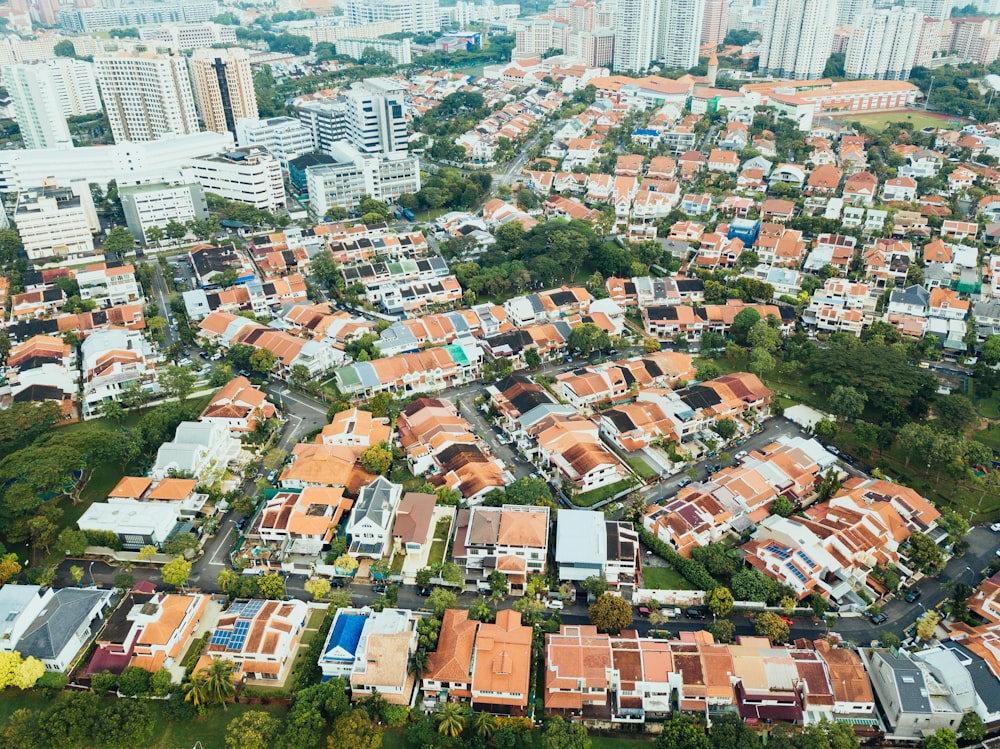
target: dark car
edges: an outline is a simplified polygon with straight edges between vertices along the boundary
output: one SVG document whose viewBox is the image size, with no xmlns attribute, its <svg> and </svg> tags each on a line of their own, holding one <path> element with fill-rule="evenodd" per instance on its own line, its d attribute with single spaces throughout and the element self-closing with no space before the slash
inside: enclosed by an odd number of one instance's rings
<svg viewBox="0 0 1000 749">
<path fill-rule="evenodd" d="M 706 619 L 706 613 L 703 609 L 697 608 L 688 608 L 685 612 L 686 618 L 691 619 L 703 620 Z"/>
<path fill-rule="evenodd" d="M 912 603 L 918 600 L 921 596 L 921 591 L 918 589 L 912 589 L 905 595 L 904 600 L 908 603 Z"/>
<path fill-rule="evenodd" d="M 385 594 L 387 591 L 387 584 L 382 583 L 372 585 L 372 592 L 379 594 Z"/>
<path fill-rule="evenodd" d="M 871 623 L 874 625 L 880 625 L 888 621 L 888 617 L 885 613 L 880 613 L 871 618 Z"/>
<path fill-rule="evenodd" d="M 330 579 L 331 588 L 344 588 L 345 582 L 343 579 L 334 577 Z"/>
<path fill-rule="evenodd" d="M 432 589 L 427 587 L 419 587 L 416 592 L 418 596 L 427 597 L 431 595 Z"/>
<path fill-rule="evenodd" d="M 682 488 L 687 486 L 691 484 L 692 480 L 689 478 L 685 478 L 678 481 L 677 486 L 678 488 Z"/>
</svg>

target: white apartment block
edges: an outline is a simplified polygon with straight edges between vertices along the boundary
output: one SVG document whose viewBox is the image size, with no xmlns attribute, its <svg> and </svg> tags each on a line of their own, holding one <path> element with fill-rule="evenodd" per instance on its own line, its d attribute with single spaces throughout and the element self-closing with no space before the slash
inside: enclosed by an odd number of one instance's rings
<svg viewBox="0 0 1000 749">
<path fill-rule="evenodd" d="M 654 57 L 656 50 L 657 35 L 659 30 L 659 3 L 648 0 L 620 0 L 617 8 L 614 57 L 613 66 L 616 72 L 643 71 L 649 67 Z"/>
<path fill-rule="evenodd" d="M 182 170 L 185 179 L 199 183 L 205 191 L 217 194 L 227 199 L 247 203 L 267 212 L 285 206 L 285 195 L 282 171 L 279 162 L 265 149 L 258 146 L 235 149 L 219 156 L 190 159 Z"/>
<path fill-rule="evenodd" d="M 392 40 L 384 39 L 373 39 L 353 37 L 345 37 L 334 42 L 336 53 L 359 60 L 363 57 L 367 49 L 373 49 L 377 52 L 382 52 L 390 55 L 396 65 L 407 65 L 413 61 L 411 39 Z"/>
<path fill-rule="evenodd" d="M 915 10 L 897 7 L 871 11 L 860 16 L 852 30 L 846 53 L 845 70 L 847 77 L 898 80 L 908 79 L 918 51 L 924 18 Z"/>
<path fill-rule="evenodd" d="M 301 120 L 290 117 L 277 117 L 265 119 L 244 119 L 237 122 L 236 127 L 237 142 L 242 147 L 257 146 L 265 148 L 286 168 L 289 161 L 314 150 L 312 132 Z"/>
<path fill-rule="evenodd" d="M 759 68 L 762 74 L 795 79 L 820 79 L 831 52 L 835 25 L 837 4 L 828 0 L 774 0 L 769 9 L 769 15 L 761 45 Z"/>
<path fill-rule="evenodd" d="M 339 206 L 350 208 L 356 206 L 364 195 L 369 195 L 380 200 L 391 200 L 404 193 L 416 193 L 420 188 L 419 159 L 413 156 L 389 159 L 376 155 L 363 154 L 345 142 L 332 148 L 330 154 L 335 163 L 312 166 L 307 169 L 307 182 L 311 208 L 316 215 L 323 216 L 330 207 Z"/>
<path fill-rule="evenodd" d="M 668 67 L 679 68 L 690 68 L 697 65 L 699 49 L 701 42 L 705 0 L 659 0 L 659 26 L 657 32 L 656 59 Z"/>
<path fill-rule="evenodd" d="M 521 12 L 520 4 L 495 4 L 492 0 L 488 0 L 480 4 L 460 0 L 453 7 L 447 8 L 443 7 L 442 10 L 453 24 L 460 29 L 465 29 L 484 22 L 492 24 L 517 19 Z"/>
<path fill-rule="evenodd" d="M 200 2 L 196 0 L 181 2 L 161 3 L 124 3 L 120 4 L 107 3 L 100 6 L 73 8 L 68 6 L 61 9 L 60 20 L 62 28 L 72 32 L 86 32 L 110 30 L 115 28 L 138 27 L 168 23 L 186 23 L 207 22 L 221 12 L 216 2 Z"/>
<path fill-rule="evenodd" d="M 348 138 L 360 152 L 368 154 L 383 154 L 389 156 L 406 156 L 408 141 L 405 102 L 406 88 L 400 83 L 387 78 L 369 78 L 352 85 L 346 94 L 348 119 Z"/>
<path fill-rule="evenodd" d="M 14 220 L 26 254 L 30 262 L 50 259 L 71 261 L 86 258 L 95 254 L 93 236 L 100 228 L 88 183 L 79 182 L 70 187 L 60 187 L 50 183 L 19 193 L 14 215 Z"/>
<path fill-rule="evenodd" d="M 386 21 L 400 21 L 402 32 L 419 33 L 432 33 L 440 30 L 440 11 L 437 0 L 348 0 L 346 11 L 346 18 L 348 26 L 358 26 Z"/>
<path fill-rule="evenodd" d="M 162 230 L 172 221 L 183 224 L 193 219 L 208 219 L 208 210 L 204 191 L 199 183 L 179 184 L 156 183 L 133 186 L 122 186 L 119 190 L 119 197 L 129 230 L 140 244 L 149 244 L 148 231 L 155 226 Z"/>
<path fill-rule="evenodd" d="M 125 142 L 113 145 L 74 148 L 71 160 L 66 157 L 66 153 L 44 149 L 18 149 L 0 150 L 0 192 L 11 192 L 32 188 L 50 179 L 62 185 L 77 181 L 92 182 L 97 174 L 103 182 L 114 178 L 119 185 L 179 179 L 181 166 L 191 159 L 227 152 L 233 149 L 233 138 L 231 134 L 203 132 L 169 139 L 137 143 Z"/>
<path fill-rule="evenodd" d="M 941 20 L 946 20 L 950 18 L 952 9 L 956 5 L 955 0 L 904 0 L 903 6 L 907 8 L 912 8 L 918 11 L 922 15 L 929 16 Z"/>
<path fill-rule="evenodd" d="M 311 131 L 313 150 L 329 153 L 330 149 L 336 144 L 347 139 L 348 135 L 347 112 L 347 101 L 342 100 L 311 102 L 299 107 L 297 113 L 299 118 Z"/>
<path fill-rule="evenodd" d="M 353 26 L 339 25 L 339 19 L 331 17 L 321 17 L 314 20 L 315 25 L 307 26 L 296 26 L 294 33 L 305 36 L 315 44 L 322 42 L 335 43 L 342 39 L 378 39 L 383 36 L 402 32 L 402 24 L 398 21 L 385 21 L 359 26 Z M 336 21 L 338 25 L 333 25 Z"/>
<path fill-rule="evenodd" d="M 863 15 L 871 11 L 874 6 L 873 0 L 838 0 L 837 5 L 837 13 L 836 26 L 843 26 L 848 25 L 853 26 L 858 19 Z"/>
<path fill-rule="evenodd" d="M 538 57 L 554 49 L 562 49 L 574 54 L 569 50 L 570 25 L 563 21 L 549 18 L 530 18 L 517 21 L 513 26 L 515 34 L 515 47 L 513 53 L 513 59 L 533 58 Z"/>
<path fill-rule="evenodd" d="M 118 400 L 122 390 L 135 384 L 150 392 L 155 385 L 155 371 L 152 349 L 141 333 L 120 328 L 109 328 L 92 332 L 80 345 L 83 388 L 82 407 L 85 418 L 97 414 L 101 403 L 106 400 Z"/>
<path fill-rule="evenodd" d="M 73 145 L 69 129 L 52 75 L 47 67 L 37 64 L 20 64 L 6 67 L 3 72 L 4 82 L 10 95 L 15 117 L 19 127 L 25 148 L 52 149 L 70 149 Z"/>
<path fill-rule="evenodd" d="M 58 57 L 33 63 L 7 66 L 3 72 L 4 80 L 10 94 L 26 148 L 60 148 L 72 146 L 64 117 L 84 115 L 102 111 L 94 65 L 82 60 Z"/>
<path fill-rule="evenodd" d="M 101 263 L 89 266 L 75 274 L 81 299 L 94 301 L 101 307 L 109 307 L 142 301 L 142 291 L 135 277 L 133 265 L 118 263 Z"/>
<path fill-rule="evenodd" d="M 615 38 L 615 32 L 610 29 L 599 29 L 594 31 L 573 31 L 569 33 L 567 53 L 587 67 L 596 68 L 610 67 L 613 63 Z"/>
<path fill-rule="evenodd" d="M 196 24 L 182 24 L 162 26 L 146 27 L 140 29 L 140 38 L 144 40 L 155 41 L 171 49 L 180 51 L 228 44 L 237 45 L 236 27 L 212 23 Z"/>
<path fill-rule="evenodd" d="M 157 55 L 149 53 L 134 55 L 122 54 L 99 56 L 95 61 L 102 96 L 116 143 L 127 141 L 150 141 L 172 136 L 196 133 L 199 129 L 196 106 L 186 62 L 182 57 Z"/>
</svg>

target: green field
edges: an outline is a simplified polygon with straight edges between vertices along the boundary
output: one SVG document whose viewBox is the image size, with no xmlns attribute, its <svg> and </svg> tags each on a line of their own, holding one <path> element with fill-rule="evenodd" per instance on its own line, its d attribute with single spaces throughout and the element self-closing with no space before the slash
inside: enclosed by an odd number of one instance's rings
<svg viewBox="0 0 1000 749">
<path fill-rule="evenodd" d="M 637 455 L 631 456 L 626 459 L 630 467 L 645 481 L 649 481 L 658 477 L 659 473 L 650 466 L 643 458 Z"/>
<path fill-rule="evenodd" d="M 629 479 L 624 479 L 610 485 L 591 490 L 580 494 L 572 503 L 579 507 L 590 507 L 600 502 L 615 496 L 616 494 L 629 488 L 630 484 Z"/>
<path fill-rule="evenodd" d="M 872 114 L 846 114 L 835 119 L 847 122 L 858 122 L 868 128 L 880 130 L 885 128 L 890 124 L 898 122 L 907 124 L 911 129 L 918 130 L 928 127 L 955 129 L 958 125 L 956 120 L 944 119 L 915 110 L 907 110 L 884 113 Z"/>
</svg>

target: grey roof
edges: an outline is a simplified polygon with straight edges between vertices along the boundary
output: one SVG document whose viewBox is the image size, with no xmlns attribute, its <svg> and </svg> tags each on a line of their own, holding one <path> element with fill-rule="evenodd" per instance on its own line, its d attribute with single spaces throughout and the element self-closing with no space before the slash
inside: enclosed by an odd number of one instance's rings
<svg viewBox="0 0 1000 749">
<path fill-rule="evenodd" d="M 951 282 L 952 272 L 951 264 L 936 262 L 931 262 L 926 265 L 924 271 L 924 281 L 936 280 L 946 282 Z"/>
<path fill-rule="evenodd" d="M 941 644 L 946 649 L 952 650 L 971 677 L 976 691 L 982 702 L 994 712 L 1000 705 L 1000 680 L 993 674 L 985 660 L 956 641 L 947 641 Z"/>
<path fill-rule="evenodd" d="M 929 304 L 930 294 L 923 286 L 913 285 L 903 290 L 896 289 L 891 292 L 890 303 L 897 303 L 921 306 L 926 306 Z"/>
<path fill-rule="evenodd" d="M 89 622 L 98 606 L 109 597 L 110 591 L 98 589 L 63 588 L 55 591 L 53 596 L 19 640 L 17 646 L 22 656 L 33 656 L 41 660 L 56 658 L 82 626 Z"/>
<path fill-rule="evenodd" d="M 380 340 L 376 344 L 379 348 L 386 347 L 417 347 L 418 345 L 416 338 L 408 327 L 399 322 L 395 322 L 387 328 L 381 332 Z"/>
<path fill-rule="evenodd" d="M 29 585 L 7 584 L 0 588 L 0 634 L 9 634 L 9 628 L 33 600 L 39 596 L 41 588 L 36 585 Z"/>
<path fill-rule="evenodd" d="M 932 710 L 923 673 L 919 667 L 905 654 L 901 651 L 897 654 L 884 650 L 880 650 L 873 653 L 873 658 L 881 659 L 892 675 L 895 687 L 899 697 L 899 704 L 902 711 L 909 713 L 931 713 Z"/>
<path fill-rule="evenodd" d="M 379 475 L 375 481 L 360 490 L 358 498 L 354 508 L 353 516 L 358 519 L 366 517 L 381 528 L 388 528 L 402 488 Z"/>
<path fill-rule="evenodd" d="M 371 388 L 378 387 L 381 383 L 374 366 L 369 362 L 356 362 L 353 366 L 358 375 L 362 385 L 366 388 Z"/>
<path fill-rule="evenodd" d="M 1000 318 L 1000 300 L 990 299 L 976 302 L 973 307 L 973 313 L 975 317 L 996 318 Z"/>
</svg>

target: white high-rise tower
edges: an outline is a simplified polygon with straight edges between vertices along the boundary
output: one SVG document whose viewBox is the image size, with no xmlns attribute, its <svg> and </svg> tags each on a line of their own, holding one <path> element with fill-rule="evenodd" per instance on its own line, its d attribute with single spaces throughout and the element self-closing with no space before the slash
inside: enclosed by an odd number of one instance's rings
<svg viewBox="0 0 1000 749">
<path fill-rule="evenodd" d="M 701 43 L 705 0 L 659 0 L 659 19 L 655 58 L 666 66 L 676 68 L 690 68 L 697 65 L 699 48 Z"/>
<path fill-rule="evenodd" d="M 847 77 L 898 80 L 908 79 L 918 51 L 921 33 L 923 15 L 918 11 L 897 6 L 890 9 L 870 11 L 856 20 L 847 48 L 845 67 Z"/>
<path fill-rule="evenodd" d="M 655 0 L 619 0 L 615 21 L 615 43 L 613 63 L 614 69 L 619 72 L 638 72 L 648 68 L 655 56 L 657 37 L 660 28 L 659 21 L 660 3 Z"/>
<path fill-rule="evenodd" d="M 760 72 L 782 78 L 805 79 L 816 79 L 821 77 L 831 52 L 837 13 L 837 0 L 773 0 L 769 9 L 759 63 Z"/>
</svg>

